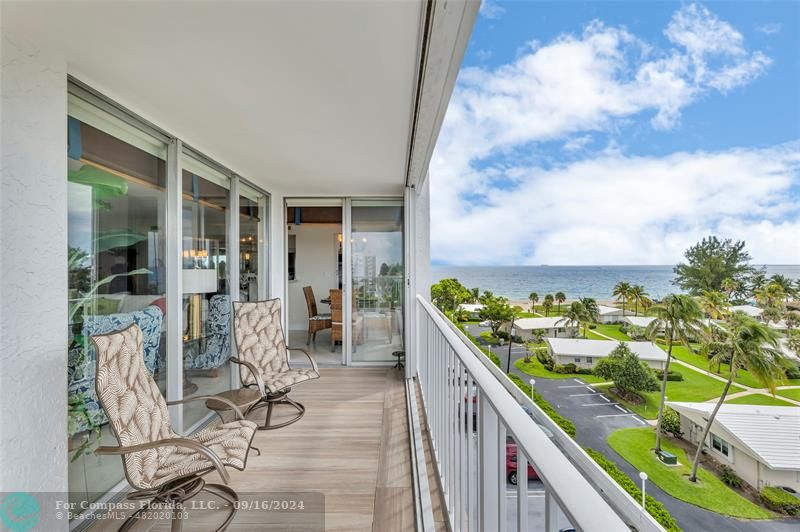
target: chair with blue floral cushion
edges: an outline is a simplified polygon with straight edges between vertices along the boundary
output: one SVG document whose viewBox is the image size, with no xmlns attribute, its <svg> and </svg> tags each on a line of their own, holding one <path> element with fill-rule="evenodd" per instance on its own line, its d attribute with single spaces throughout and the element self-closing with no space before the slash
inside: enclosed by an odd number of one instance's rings
<svg viewBox="0 0 800 532">
<path fill-rule="evenodd" d="M 208 317 L 206 323 L 206 335 L 203 340 L 202 347 L 198 352 L 189 354 L 185 359 L 184 368 L 188 370 L 209 370 L 219 368 L 228 362 L 231 354 L 231 316 L 232 312 L 230 296 L 226 294 L 218 294 L 210 297 Z"/>
<path fill-rule="evenodd" d="M 68 392 L 70 396 L 75 395 L 79 396 L 87 412 L 87 419 L 79 420 L 73 429 L 74 433 L 79 433 L 89 428 L 89 420 L 96 425 L 102 425 L 108 421 L 99 404 L 94 385 L 96 362 L 96 352 L 94 346 L 88 340 L 91 336 L 100 335 L 122 330 L 134 324 L 138 326 L 142 333 L 144 365 L 151 375 L 155 373 L 160 364 L 159 353 L 163 320 L 163 313 L 158 306 L 148 306 L 143 309 L 130 312 L 105 315 L 90 315 L 85 317 L 82 330 L 83 339 L 90 345 L 81 345 L 70 350 L 68 364 Z"/>
</svg>

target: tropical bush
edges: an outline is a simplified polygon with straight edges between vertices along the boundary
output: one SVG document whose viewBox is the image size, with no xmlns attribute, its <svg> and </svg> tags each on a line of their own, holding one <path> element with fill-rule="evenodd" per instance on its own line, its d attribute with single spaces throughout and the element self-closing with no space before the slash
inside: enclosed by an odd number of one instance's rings
<svg viewBox="0 0 800 532">
<path fill-rule="evenodd" d="M 661 425 L 661 431 L 664 433 L 670 433 L 677 437 L 683 436 L 682 435 L 680 424 L 680 416 L 676 411 L 668 407 L 665 407 Z"/>
<path fill-rule="evenodd" d="M 550 351 L 545 350 L 537 351 L 536 356 L 537 360 L 549 371 L 553 371 L 554 369 L 555 363 L 552 357 L 549 352 Z"/>
<path fill-rule="evenodd" d="M 605 379 L 612 380 L 617 391 L 626 398 L 633 395 L 638 396 L 638 392 L 649 392 L 658 390 L 658 384 L 650 368 L 634 354 L 626 344 L 620 343 L 607 357 L 599 361 L 593 370 L 595 374 Z"/>
<path fill-rule="evenodd" d="M 600 453 L 590 448 L 585 448 L 588 455 L 615 481 L 636 501 L 641 501 L 642 495 L 641 491 L 634 481 L 632 480 L 623 472 L 610 460 Z M 677 523 L 664 506 L 650 495 L 645 494 L 645 508 L 650 515 L 669 532 L 678 532 L 681 530 Z"/>
<path fill-rule="evenodd" d="M 727 485 L 734 488 L 739 488 L 743 485 L 743 481 L 736 473 L 732 468 L 726 465 L 723 465 L 720 471 L 720 479 Z"/>
<path fill-rule="evenodd" d="M 800 515 L 800 500 L 780 488 L 768 486 L 763 488 L 760 492 L 761 500 L 772 510 L 793 516 Z"/>
<path fill-rule="evenodd" d="M 683 376 L 680 372 L 671 370 L 667 372 L 667 381 L 684 381 Z M 659 370 L 654 370 L 654 374 L 659 381 L 663 378 L 663 371 Z"/>
<path fill-rule="evenodd" d="M 786 377 L 789 379 L 800 379 L 800 368 L 799 368 L 795 366 L 791 366 L 786 369 Z"/>
<path fill-rule="evenodd" d="M 595 330 L 597 327 L 597 325 L 595 324 L 591 324 L 587 327 L 591 330 Z"/>
</svg>

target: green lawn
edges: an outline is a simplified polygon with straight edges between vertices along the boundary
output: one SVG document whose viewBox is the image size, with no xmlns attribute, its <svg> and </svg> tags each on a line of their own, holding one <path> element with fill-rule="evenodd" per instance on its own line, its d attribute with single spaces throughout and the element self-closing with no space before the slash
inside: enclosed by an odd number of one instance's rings
<svg viewBox="0 0 800 532">
<path fill-rule="evenodd" d="M 739 518 L 758 519 L 767 519 L 775 516 L 771 512 L 746 499 L 728 487 L 716 475 L 701 467 L 698 472 L 698 483 L 693 483 L 688 480 L 691 468 L 691 461 L 683 450 L 667 441 L 662 441 L 662 447 L 677 456 L 680 465 L 672 467 L 665 466 L 656 457 L 652 450 L 655 445 L 655 436 L 654 429 L 647 427 L 624 429 L 614 432 L 608 438 L 609 445 L 621 456 L 637 469 L 646 472 L 650 480 L 666 492 L 676 498 L 714 512 Z"/>
<path fill-rule="evenodd" d="M 597 383 L 604 382 L 604 379 L 591 374 L 560 374 L 549 371 L 535 358 L 531 358 L 531 361 L 527 363 L 522 359 L 517 360 L 514 364 L 520 370 L 534 377 L 540 377 L 554 379 L 578 378 L 583 380 L 588 383 Z"/>
<path fill-rule="evenodd" d="M 686 369 L 682 372 L 684 381 L 668 381 L 667 385 L 666 394 L 669 401 L 694 402 L 702 402 L 720 396 L 724 387 L 724 383 L 690 370 Z M 646 419 L 655 419 L 657 416 L 660 391 L 642 394 L 645 400 L 644 404 L 634 405 L 611 394 L 616 400 Z M 729 394 L 744 390 L 738 386 L 732 385 Z"/>
<path fill-rule="evenodd" d="M 778 390 L 776 394 L 796 400 L 800 402 L 800 388 L 796 389 Z"/>
<path fill-rule="evenodd" d="M 621 341 L 631 341 L 631 338 L 627 335 L 619 330 L 620 325 L 610 324 L 596 324 L 595 329 L 587 329 L 587 336 L 589 332 L 598 332 L 604 335 L 615 339 Z M 605 339 L 607 338 L 598 337 L 601 339 Z"/>
<path fill-rule="evenodd" d="M 777 406 L 797 406 L 767 394 L 750 394 L 748 395 L 724 401 L 727 404 L 745 404 L 754 405 Z"/>
<path fill-rule="evenodd" d="M 709 360 L 704 355 L 695 353 L 683 345 L 673 346 L 673 355 L 676 359 L 680 360 L 705 371 L 710 371 Z M 745 386 L 756 388 L 763 388 L 764 386 L 756 379 L 745 370 L 740 370 L 738 376 L 734 381 Z M 730 373 L 728 368 L 723 364 L 721 371 L 718 375 L 727 379 Z M 689 370 L 685 368 L 681 368 L 676 365 L 671 368 L 685 374 Z M 711 372 L 716 373 L 716 365 Z M 787 381 L 788 385 L 794 381 Z M 663 350 L 665 346 L 661 346 Z"/>
</svg>

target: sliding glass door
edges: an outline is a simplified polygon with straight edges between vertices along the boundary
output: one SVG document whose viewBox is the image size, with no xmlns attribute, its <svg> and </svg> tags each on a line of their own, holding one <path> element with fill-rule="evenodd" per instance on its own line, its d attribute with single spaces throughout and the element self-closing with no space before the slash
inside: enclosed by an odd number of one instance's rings
<svg viewBox="0 0 800 532">
<path fill-rule="evenodd" d="M 187 148 L 173 160 L 169 142 L 180 142 L 107 101 L 86 88 L 70 82 L 67 128 L 68 136 L 68 286 L 68 435 L 70 501 L 84 507 L 118 486 L 126 488 L 121 458 L 113 456 L 96 456 L 93 451 L 100 445 L 118 445 L 95 392 L 96 355 L 89 337 L 117 331 L 134 324 L 142 330 L 144 363 L 164 395 L 176 400 L 198 394 L 213 394 L 228 389 L 232 383 L 229 359 L 231 354 L 232 301 L 267 297 L 267 194 L 248 184 L 232 172 Z M 174 411 L 173 428 L 180 433 L 214 418 L 201 400 Z M 167 327 L 167 309 L 180 309 L 178 318 Z M 168 190 L 181 191 L 182 203 L 168 201 Z M 167 236 L 167 220 L 176 220 L 180 227 Z M 170 292 L 180 283 L 184 293 Z M 168 248 L 167 241 L 174 238 L 177 245 Z M 177 165 L 181 172 L 168 171 Z"/>
<path fill-rule="evenodd" d="M 350 219 L 350 237 L 351 295 L 352 350 L 350 360 L 354 363 L 384 363 L 396 360 L 392 353 L 403 350 L 404 278 L 403 217 L 403 201 L 375 200 L 353 200 L 351 202 Z"/>
</svg>

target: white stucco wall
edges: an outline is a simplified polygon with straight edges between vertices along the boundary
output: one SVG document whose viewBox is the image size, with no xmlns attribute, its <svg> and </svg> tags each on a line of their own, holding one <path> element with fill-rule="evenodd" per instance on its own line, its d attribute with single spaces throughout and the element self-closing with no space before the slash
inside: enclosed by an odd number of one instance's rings
<svg viewBox="0 0 800 532">
<path fill-rule="evenodd" d="M 0 175 L 0 406 L 0 491 L 67 491 L 66 405 L 67 273 L 67 168 L 66 145 L 67 87 L 66 64 L 58 52 L 52 53 L 28 41 L 4 5 L 2 13 L 2 65 L 0 73 L 1 170 Z M 63 523 L 42 529 L 66 528 Z"/>
</svg>

